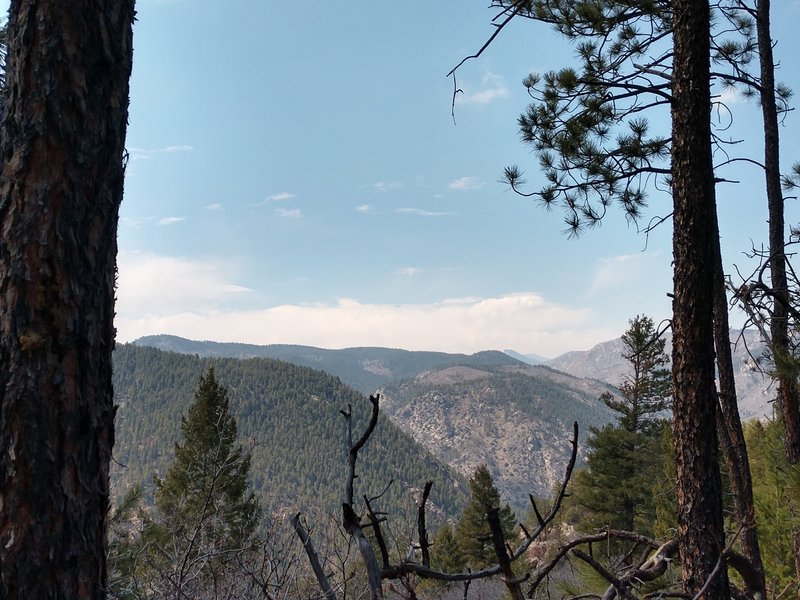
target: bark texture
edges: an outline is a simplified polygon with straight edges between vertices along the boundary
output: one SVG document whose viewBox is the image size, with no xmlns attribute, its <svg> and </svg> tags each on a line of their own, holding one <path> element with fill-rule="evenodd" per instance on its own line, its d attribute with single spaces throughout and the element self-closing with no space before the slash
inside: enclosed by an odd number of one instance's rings
<svg viewBox="0 0 800 600">
<path fill-rule="evenodd" d="M 713 214 L 715 210 L 713 166 L 711 154 L 709 48 L 709 4 L 693 0 L 675 0 L 673 4 L 674 52 L 672 123 L 672 178 L 674 209 L 673 251 L 674 255 L 673 346 L 674 420 L 676 451 L 679 549 L 684 589 L 692 598 L 705 588 L 703 597 L 709 600 L 729 598 L 728 582 L 724 567 L 711 578 L 725 545 L 716 428 L 717 397 L 715 384 L 713 318 L 714 275 Z"/>
<path fill-rule="evenodd" d="M 123 161 L 132 55 L 133 0 L 13 0 L 10 12 L 5 114 L 2 125 L 0 188 L 0 411 L 0 599 L 97 599 L 106 597 L 105 529 L 109 492 L 109 464 L 113 443 L 113 399 L 111 377 L 118 210 L 123 192 Z"/>
<path fill-rule="evenodd" d="M 744 592 L 750 598 L 766 598 L 766 581 L 758 537 L 750 467 L 742 423 L 739 415 L 731 348 L 728 308 L 718 230 L 718 221 L 715 211 L 712 216 L 714 220 L 711 239 L 716 242 L 714 246 L 715 258 L 714 325 L 717 371 L 719 383 L 717 421 L 717 430 L 721 449 L 728 468 L 736 518 L 742 529 L 740 536 L 742 553 L 750 562 L 754 576 L 744 581 Z"/>
<path fill-rule="evenodd" d="M 770 0 L 758 0 L 757 5 L 757 16 L 756 20 L 761 82 L 760 96 L 764 128 L 765 172 L 769 219 L 769 261 L 772 290 L 774 294 L 773 311 L 770 327 L 773 354 L 777 364 L 790 355 L 789 332 L 789 296 L 786 270 L 784 200 L 781 188 L 778 117 L 775 91 L 773 46 L 770 31 Z M 784 428 L 785 455 L 788 463 L 796 466 L 800 461 L 800 406 L 798 386 L 794 378 L 782 372 L 778 367 L 778 405 Z M 800 581 L 800 532 L 796 529 L 792 531 L 796 575 Z M 800 514 L 800 508 L 793 502 L 791 508 L 793 514 Z"/>
</svg>

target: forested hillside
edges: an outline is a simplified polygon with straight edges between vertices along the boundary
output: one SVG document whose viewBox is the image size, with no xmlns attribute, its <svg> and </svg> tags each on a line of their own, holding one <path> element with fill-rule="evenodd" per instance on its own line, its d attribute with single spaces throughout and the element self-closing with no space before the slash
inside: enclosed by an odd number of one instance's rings
<svg viewBox="0 0 800 600">
<path fill-rule="evenodd" d="M 245 360 L 209 358 L 167 352 L 128 344 L 119 346 L 114 354 L 114 387 L 118 407 L 112 483 L 115 496 L 139 481 L 150 486 L 154 474 L 163 472 L 171 460 L 183 413 L 192 401 L 200 375 L 213 364 L 218 380 L 229 389 L 232 413 L 237 417 L 240 437 L 246 448 L 253 444 L 251 474 L 253 487 L 267 510 L 339 511 L 345 475 L 344 424 L 339 411 L 351 404 L 356 422 L 354 435 L 359 435 L 371 409 L 366 399 L 330 374 L 275 360 L 259 358 Z M 463 506 L 466 496 L 464 482 L 453 477 L 447 469 L 382 415 L 368 446 L 361 454 L 357 494 L 378 495 L 391 480 L 395 481 L 381 501 L 381 507 L 396 511 L 411 504 L 415 488 L 421 488 L 427 479 L 435 480 L 431 502 L 451 516 Z"/>
<path fill-rule="evenodd" d="M 585 440 L 590 427 L 603 425 L 611 420 L 611 413 L 598 397 L 613 388 L 593 379 L 582 379 L 547 367 L 526 365 L 502 352 L 488 351 L 471 355 L 378 348 L 351 348 L 334 350 L 292 345 L 257 345 L 193 341 L 173 336 L 159 335 L 138 339 L 135 344 L 208 357 L 228 356 L 243 359 L 255 356 L 267 356 L 324 370 L 366 394 L 381 390 L 385 414 L 448 467 L 468 478 L 480 464 L 487 465 L 504 499 L 518 508 L 526 507 L 529 493 L 548 494 L 551 486 L 562 477 L 568 457 L 568 440 L 574 420 L 580 424 L 581 440 Z"/>
<path fill-rule="evenodd" d="M 140 338 L 133 344 L 153 347 L 163 350 L 197 355 L 203 357 L 251 358 L 256 357 L 272 358 L 325 371 L 339 377 L 348 385 L 365 394 L 370 394 L 389 381 L 410 378 L 424 372 L 460 365 L 480 368 L 520 364 L 517 360 L 499 351 L 484 351 L 471 355 L 424 351 L 412 351 L 389 348 L 365 347 L 337 349 L 327 349 L 308 346 L 279 344 L 259 345 L 190 340 L 170 335 L 154 335 Z"/>
</svg>

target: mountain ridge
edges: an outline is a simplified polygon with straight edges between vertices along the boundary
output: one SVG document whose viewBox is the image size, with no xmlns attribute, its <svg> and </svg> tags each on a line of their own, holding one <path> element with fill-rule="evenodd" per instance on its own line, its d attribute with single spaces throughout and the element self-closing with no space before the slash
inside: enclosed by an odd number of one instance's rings
<svg viewBox="0 0 800 600">
<path fill-rule="evenodd" d="M 622 356 L 622 338 L 602 342 L 591 349 L 566 353 L 543 364 L 531 365 L 503 352 L 487 351 L 470 355 L 367 347 L 332 350 L 296 345 L 257 346 L 237 343 L 197 342 L 171 336 L 151 336 L 135 341 L 138 346 L 156 345 L 201 357 L 235 356 L 241 360 L 256 354 L 326 371 L 365 395 L 380 392 L 382 413 L 425 449 L 466 479 L 480 463 L 487 465 L 505 499 L 518 509 L 527 503 L 528 494 L 545 495 L 562 475 L 569 451 L 564 446 L 571 433 L 573 420 L 580 423 L 580 457 L 585 455 L 583 443 L 590 429 L 612 421 L 614 415 L 598 398 L 605 392 L 616 393 L 629 365 Z M 768 409 L 765 393 L 768 384 L 748 366 L 747 357 L 740 352 L 734 354 L 737 382 L 740 388 L 740 408 L 743 418 L 763 416 Z"/>
</svg>

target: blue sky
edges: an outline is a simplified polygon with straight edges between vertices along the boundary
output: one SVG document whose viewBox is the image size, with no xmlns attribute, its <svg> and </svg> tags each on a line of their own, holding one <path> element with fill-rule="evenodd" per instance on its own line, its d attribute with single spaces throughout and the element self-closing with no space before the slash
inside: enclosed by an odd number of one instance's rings
<svg viewBox="0 0 800 600">
<path fill-rule="evenodd" d="M 303 3 L 266 0 L 139 0 L 127 146 L 130 154 L 119 234 L 118 337 L 125 342 L 146 334 L 167 333 L 191 338 L 256 343 L 296 343 L 330 347 L 372 345 L 460 352 L 507 348 L 551 357 L 621 335 L 631 317 L 643 312 L 658 320 L 670 317 L 670 224 L 657 229 L 648 240 L 614 210 L 599 228 L 568 240 L 560 213 L 544 211 L 535 201 L 519 197 L 498 181 L 506 164 L 520 164 L 533 188 L 541 181 L 534 156 L 519 141 L 515 118 L 527 106 L 522 77 L 568 64 L 572 48 L 543 25 L 528 23 L 513 24 L 480 59 L 468 62 L 459 71 L 458 84 L 464 91 L 455 107 L 456 125 L 450 115 L 453 83 L 445 74 L 464 56 L 479 48 L 491 31 L 487 2 L 411 0 L 389 4 L 363 0 Z M 738 166 L 739 185 L 719 189 L 723 248 L 728 264 L 745 263 L 741 253 L 767 238 L 759 171 Z M 787 0 L 774 4 L 776 54 L 784 63 L 777 77 L 800 89 L 797 68 L 790 63 L 800 49 L 792 37 L 800 19 L 800 5 Z M 732 132 L 757 141 L 759 107 L 731 98 L 738 119 Z M 791 114 L 782 130 L 785 166 L 800 159 L 797 117 Z M 646 217 L 669 213 L 669 198 L 654 194 Z M 758 157 L 756 143 L 746 151 Z"/>
</svg>

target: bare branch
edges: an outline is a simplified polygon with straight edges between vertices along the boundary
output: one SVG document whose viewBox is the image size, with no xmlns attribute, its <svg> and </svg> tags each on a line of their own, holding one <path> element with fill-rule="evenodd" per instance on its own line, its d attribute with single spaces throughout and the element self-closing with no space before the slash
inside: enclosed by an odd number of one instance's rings
<svg viewBox="0 0 800 600">
<path fill-rule="evenodd" d="M 495 507 L 490 510 L 487 514 L 487 519 L 492 535 L 492 539 L 498 561 L 498 565 L 504 582 L 513 600 L 525 600 L 520 585 L 528 578 L 528 574 L 521 578 L 517 578 L 514 573 L 511 563 L 511 559 L 506 548 L 505 542 L 499 515 L 499 509 Z"/>
<path fill-rule="evenodd" d="M 321 565 L 318 556 L 311 540 L 309 532 L 304 528 L 300 522 L 300 512 L 290 517 L 290 521 L 297 535 L 300 539 L 318 582 L 325 596 L 326 600 L 338 600 Z"/>
<path fill-rule="evenodd" d="M 433 481 L 428 479 L 425 484 L 418 506 L 418 515 L 417 519 L 419 543 L 422 555 L 422 562 L 424 566 L 430 566 L 430 558 L 429 545 L 426 527 L 425 506 L 432 488 Z"/>
</svg>

